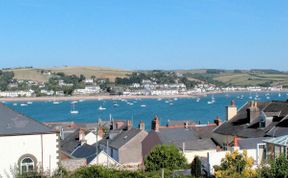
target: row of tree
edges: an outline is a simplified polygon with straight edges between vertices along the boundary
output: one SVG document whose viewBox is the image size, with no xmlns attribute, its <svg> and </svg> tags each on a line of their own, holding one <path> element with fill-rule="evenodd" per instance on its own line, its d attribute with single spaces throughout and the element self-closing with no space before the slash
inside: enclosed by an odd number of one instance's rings
<svg viewBox="0 0 288 178">
<path fill-rule="evenodd" d="M 14 75 L 14 73 L 9 71 L 4 71 L 0 70 L 0 91 L 6 91 L 8 89 L 8 85 L 10 84 L 13 79 Z"/>
</svg>

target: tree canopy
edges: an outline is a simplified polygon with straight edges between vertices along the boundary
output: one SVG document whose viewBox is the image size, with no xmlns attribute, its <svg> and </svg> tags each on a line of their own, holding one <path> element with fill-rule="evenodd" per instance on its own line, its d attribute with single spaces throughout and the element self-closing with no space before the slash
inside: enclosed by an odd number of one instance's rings
<svg viewBox="0 0 288 178">
<path fill-rule="evenodd" d="M 184 168 L 187 166 L 187 161 L 182 152 L 181 152 L 173 145 L 156 145 L 152 150 L 149 155 L 145 158 L 144 163 L 146 171 L 154 171 L 159 170 L 163 168 L 169 169 L 170 170 L 174 170 Z"/>
<path fill-rule="evenodd" d="M 231 153 L 229 152 L 228 151 L 225 157 L 221 162 L 221 165 L 219 166 L 214 166 L 215 172 L 215 177 L 218 178 L 225 178 L 229 177 L 238 178 L 243 178 L 241 177 L 249 178 L 256 177 L 256 171 L 252 169 L 253 163 L 254 161 L 252 157 L 248 157 L 247 155 L 247 151 L 243 149 L 243 153 L 239 153 L 238 150 L 235 151 Z"/>
</svg>

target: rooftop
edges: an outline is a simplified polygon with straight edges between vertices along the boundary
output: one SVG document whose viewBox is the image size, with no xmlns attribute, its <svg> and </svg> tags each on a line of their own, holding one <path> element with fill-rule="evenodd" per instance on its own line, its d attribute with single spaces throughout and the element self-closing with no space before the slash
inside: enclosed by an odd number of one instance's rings
<svg viewBox="0 0 288 178">
<path fill-rule="evenodd" d="M 266 122 L 268 123 L 264 127 L 260 127 L 261 116 L 255 119 L 250 123 L 247 112 L 250 106 L 251 102 L 246 103 L 231 120 L 224 122 L 223 124 L 216 128 L 214 132 L 219 134 L 236 136 L 244 138 L 254 138 L 268 136 L 279 136 L 288 134 L 288 122 L 287 118 L 288 112 L 288 101 L 272 101 L 270 102 L 257 102 L 257 106 L 261 112 L 263 112 L 266 118 L 271 118 L 271 122 Z"/>
<path fill-rule="evenodd" d="M 23 115 L 11 109 L 4 105 L 5 104 L 0 103 L 0 136 L 21 135 L 46 134 L 44 133 L 55 133 L 55 130 L 52 129 L 37 121 L 33 119 Z"/>
</svg>

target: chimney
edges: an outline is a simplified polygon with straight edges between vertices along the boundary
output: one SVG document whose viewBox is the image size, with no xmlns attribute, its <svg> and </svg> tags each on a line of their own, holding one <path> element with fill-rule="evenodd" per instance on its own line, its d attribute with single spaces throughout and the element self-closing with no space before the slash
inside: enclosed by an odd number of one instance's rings
<svg viewBox="0 0 288 178">
<path fill-rule="evenodd" d="M 219 116 L 218 115 L 214 121 L 214 123 L 218 126 L 222 124 L 222 122 Z"/>
<path fill-rule="evenodd" d="M 155 132 L 159 132 L 159 126 L 160 128 L 159 121 L 159 120 L 157 116 L 155 116 L 153 121 L 152 122 L 152 130 L 157 131 Z"/>
<path fill-rule="evenodd" d="M 184 128 L 188 129 L 189 127 L 189 123 L 190 122 L 186 121 L 184 123 Z"/>
<path fill-rule="evenodd" d="M 258 103 L 255 101 L 251 101 L 250 104 L 250 106 L 247 110 L 247 118 L 249 122 L 250 123 L 251 123 L 257 118 L 260 116 L 260 111 L 258 107 Z"/>
<path fill-rule="evenodd" d="M 98 130 L 98 137 L 99 137 L 103 138 L 104 134 L 103 128 L 101 127 L 99 127 Z"/>
<path fill-rule="evenodd" d="M 132 127 L 132 121 L 131 120 L 127 120 L 127 130 L 131 129 Z"/>
<path fill-rule="evenodd" d="M 141 130 L 145 130 L 145 124 L 143 120 L 141 120 L 139 124 L 139 129 Z"/>
<path fill-rule="evenodd" d="M 228 121 L 233 118 L 233 117 L 237 115 L 237 108 L 235 104 L 234 100 L 232 100 L 230 105 L 228 106 L 226 106 L 226 121 Z"/>
<path fill-rule="evenodd" d="M 234 141 L 233 139 L 234 145 L 233 149 L 235 150 L 239 150 L 238 139 L 238 137 L 236 136 L 234 136 Z"/>
<path fill-rule="evenodd" d="M 80 127 L 79 134 L 79 140 L 81 143 L 82 146 L 85 142 L 86 144 L 85 133 L 85 129 L 81 128 Z"/>
</svg>

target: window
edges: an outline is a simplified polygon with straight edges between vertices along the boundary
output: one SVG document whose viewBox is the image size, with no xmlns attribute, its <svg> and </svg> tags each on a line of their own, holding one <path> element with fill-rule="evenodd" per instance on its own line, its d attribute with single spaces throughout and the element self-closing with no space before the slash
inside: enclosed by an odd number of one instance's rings
<svg viewBox="0 0 288 178">
<path fill-rule="evenodd" d="M 34 170 L 34 161 L 29 157 L 25 157 L 25 158 L 21 160 L 20 167 L 21 171 L 20 169 L 21 173 L 23 173 L 30 172 Z"/>
</svg>

